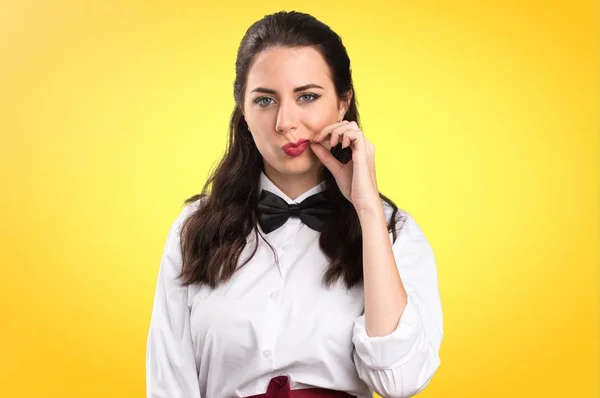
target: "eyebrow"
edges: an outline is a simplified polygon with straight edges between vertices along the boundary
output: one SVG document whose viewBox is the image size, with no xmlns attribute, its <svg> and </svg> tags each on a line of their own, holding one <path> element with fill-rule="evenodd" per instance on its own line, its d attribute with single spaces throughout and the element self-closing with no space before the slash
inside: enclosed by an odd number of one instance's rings
<svg viewBox="0 0 600 398">
<path fill-rule="evenodd" d="M 315 88 L 324 89 L 323 87 L 316 84 L 309 84 L 297 87 L 293 90 L 294 93 L 304 91 L 308 89 Z M 270 94 L 278 94 L 275 90 L 267 88 L 261 87 L 257 87 L 250 92 L 260 92 Z"/>
</svg>

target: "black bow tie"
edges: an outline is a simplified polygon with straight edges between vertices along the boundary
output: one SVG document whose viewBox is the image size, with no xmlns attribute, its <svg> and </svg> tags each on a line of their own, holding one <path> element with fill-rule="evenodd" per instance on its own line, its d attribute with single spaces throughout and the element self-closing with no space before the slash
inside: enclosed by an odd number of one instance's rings
<svg viewBox="0 0 600 398">
<path fill-rule="evenodd" d="M 323 191 L 307 198 L 298 204 L 289 204 L 283 199 L 270 191 L 262 190 L 259 198 L 258 207 L 258 221 L 263 231 L 267 234 L 280 227 L 287 221 L 289 217 L 298 217 L 306 225 L 310 228 L 317 231 L 322 232 L 328 217 L 331 214 L 332 204 Z"/>
</svg>

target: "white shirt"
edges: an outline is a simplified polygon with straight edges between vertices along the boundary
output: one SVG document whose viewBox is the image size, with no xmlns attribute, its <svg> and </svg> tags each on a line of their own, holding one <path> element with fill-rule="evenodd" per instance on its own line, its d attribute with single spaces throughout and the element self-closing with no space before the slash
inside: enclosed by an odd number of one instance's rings
<svg viewBox="0 0 600 398">
<path fill-rule="evenodd" d="M 318 244 L 319 233 L 306 226 L 297 218 L 291 218 L 281 227 L 266 235 L 259 229 L 277 252 L 279 266 L 275 263 L 272 251 L 264 241 L 251 235 L 239 261 L 245 260 L 258 242 L 258 249 L 251 261 L 235 273 L 231 280 L 215 289 L 196 285 L 182 287 L 174 279 L 181 269 L 180 230 L 182 223 L 200 204 L 196 202 L 186 205 L 171 227 L 161 261 L 147 342 L 146 371 L 148 397 L 199 398 L 242 397 L 265 393 L 272 376 L 289 375 L 291 389 L 318 387 L 344 391 L 362 398 L 372 397 L 373 391 L 385 397 L 409 397 L 422 390 L 429 382 L 440 364 L 439 351 L 443 335 L 443 319 L 433 250 L 414 219 L 400 208 L 397 239 L 393 244 L 393 251 L 400 275 L 408 295 L 407 303 L 396 330 L 387 336 L 371 337 L 366 332 L 364 314 L 364 290 L 362 284 L 347 291 L 342 280 L 327 290 L 321 284 L 323 272 L 329 265 Z M 324 181 L 292 201 L 262 173 L 260 180 L 261 188 L 273 192 L 291 204 L 324 190 Z M 384 202 L 384 209 L 389 220 L 392 209 Z"/>
</svg>

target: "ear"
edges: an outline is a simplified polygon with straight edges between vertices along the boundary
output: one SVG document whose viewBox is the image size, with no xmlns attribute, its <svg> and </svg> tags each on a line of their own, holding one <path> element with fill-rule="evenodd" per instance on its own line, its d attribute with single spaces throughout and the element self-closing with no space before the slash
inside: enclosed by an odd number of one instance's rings
<svg viewBox="0 0 600 398">
<path fill-rule="evenodd" d="M 349 108 L 351 101 L 353 93 L 352 89 L 349 90 L 349 91 L 345 93 L 343 97 L 339 102 L 339 108 L 338 119 L 339 121 L 343 120 Z"/>
</svg>

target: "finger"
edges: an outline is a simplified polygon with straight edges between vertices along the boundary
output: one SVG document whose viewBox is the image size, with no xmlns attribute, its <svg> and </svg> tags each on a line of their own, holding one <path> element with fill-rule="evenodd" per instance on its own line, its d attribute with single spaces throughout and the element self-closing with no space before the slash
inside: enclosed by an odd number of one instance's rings
<svg viewBox="0 0 600 398">
<path fill-rule="evenodd" d="M 336 128 L 342 125 L 348 124 L 349 122 L 345 120 L 343 121 L 331 124 L 322 129 L 313 139 L 313 142 L 320 142 L 324 139 Z"/>
<path fill-rule="evenodd" d="M 349 125 L 342 134 L 342 148 L 346 148 L 351 146 L 355 142 L 364 140 L 363 134 L 361 130 L 356 130 Z M 355 150 L 361 151 L 362 150 L 360 145 L 357 145 L 352 148 Z M 336 132 L 342 130 L 341 129 L 336 129 Z"/>
<path fill-rule="evenodd" d="M 352 130 L 344 134 L 345 138 L 347 136 L 348 138 L 345 142 L 342 147 L 351 146 L 352 148 L 352 157 L 355 161 L 354 164 L 363 164 L 369 167 L 370 159 L 373 157 L 369 155 L 366 143 L 368 142 L 363 132 L 359 129 L 360 130 Z"/>
<path fill-rule="evenodd" d="M 352 143 L 353 142 L 357 140 L 357 133 L 354 131 L 349 131 L 344 134 L 342 144 L 342 148 L 346 148 L 350 146 Z"/>
<path fill-rule="evenodd" d="M 343 133 L 339 128 L 335 129 L 331 132 L 330 144 L 330 147 L 334 147 L 339 143 L 340 137 Z"/>
<path fill-rule="evenodd" d="M 347 123 L 347 124 L 337 127 L 331 132 L 331 136 L 330 143 L 331 147 L 335 147 L 340 141 L 340 140 L 346 133 L 351 131 L 355 131 L 356 129 L 351 123 Z"/>
<path fill-rule="evenodd" d="M 312 143 L 311 148 L 313 152 L 319 159 L 331 172 L 335 176 L 340 171 L 343 166 L 343 164 L 336 159 L 330 152 L 329 150 L 325 148 L 322 144 L 316 143 Z"/>
</svg>

